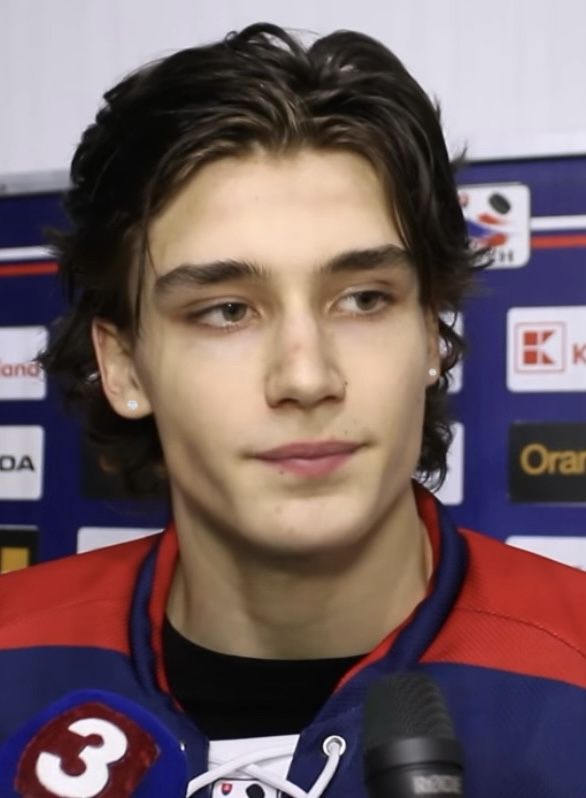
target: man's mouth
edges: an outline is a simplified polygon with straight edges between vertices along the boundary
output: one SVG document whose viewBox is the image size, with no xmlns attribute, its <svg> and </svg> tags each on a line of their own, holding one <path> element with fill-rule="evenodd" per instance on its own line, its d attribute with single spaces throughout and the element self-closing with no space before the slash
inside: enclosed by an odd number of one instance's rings
<svg viewBox="0 0 586 798">
<path fill-rule="evenodd" d="M 255 457 L 282 472 L 289 472 L 300 476 L 311 477 L 324 476 L 338 469 L 346 463 L 362 445 L 351 441 L 330 440 L 326 441 L 306 441 L 294 442 L 276 447 L 262 452 Z"/>
</svg>

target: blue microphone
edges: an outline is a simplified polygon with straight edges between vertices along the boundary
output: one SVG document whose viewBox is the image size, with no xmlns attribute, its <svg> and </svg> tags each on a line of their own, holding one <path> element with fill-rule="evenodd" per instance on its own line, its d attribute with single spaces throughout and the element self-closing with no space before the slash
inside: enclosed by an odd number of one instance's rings
<svg viewBox="0 0 586 798">
<path fill-rule="evenodd" d="M 36 715 L 0 747 L 0 797 L 5 798 L 143 798 L 185 798 L 188 781 L 187 760 L 179 741 L 156 717 L 137 704 L 119 695 L 96 689 L 71 692 Z"/>
</svg>

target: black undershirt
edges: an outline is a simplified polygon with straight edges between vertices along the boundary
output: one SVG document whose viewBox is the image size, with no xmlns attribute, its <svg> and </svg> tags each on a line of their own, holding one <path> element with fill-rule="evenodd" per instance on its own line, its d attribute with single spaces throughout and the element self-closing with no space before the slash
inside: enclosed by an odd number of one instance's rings
<svg viewBox="0 0 586 798">
<path fill-rule="evenodd" d="M 315 660 L 270 660 L 228 655 L 208 650 L 186 639 L 165 619 L 162 636 L 164 663 L 171 692 L 200 729 L 212 740 L 292 734 L 298 734 L 308 725 L 332 692 L 340 679 L 362 656 L 357 656 Z"/>
</svg>

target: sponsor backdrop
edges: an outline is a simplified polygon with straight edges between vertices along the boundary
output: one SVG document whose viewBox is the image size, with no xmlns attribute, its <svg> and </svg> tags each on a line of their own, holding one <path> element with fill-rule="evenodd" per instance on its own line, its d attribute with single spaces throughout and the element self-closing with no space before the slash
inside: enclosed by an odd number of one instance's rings
<svg viewBox="0 0 586 798">
<path fill-rule="evenodd" d="M 477 290 L 456 322 L 469 340 L 468 358 L 453 376 L 452 395 L 457 422 L 448 479 L 440 493 L 458 523 L 586 569 L 586 298 L 586 157 L 476 163 L 460 173 L 461 199 L 472 236 L 481 244 L 494 247 L 494 265 L 480 275 Z M 165 524 L 167 508 L 154 502 L 136 503 L 123 496 L 111 477 L 103 473 L 83 443 L 77 423 L 64 412 L 54 386 L 48 383 L 34 361 L 35 353 L 46 344 L 51 322 L 64 308 L 54 262 L 43 246 L 43 229 L 64 224 L 58 193 L 28 193 L 0 196 L 0 571 L 152 533 Z"/>
</svg>

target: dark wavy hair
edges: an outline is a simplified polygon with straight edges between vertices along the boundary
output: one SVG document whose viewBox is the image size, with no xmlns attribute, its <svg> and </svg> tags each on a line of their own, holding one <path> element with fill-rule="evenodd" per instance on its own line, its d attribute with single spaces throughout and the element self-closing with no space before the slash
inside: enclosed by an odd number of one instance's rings
<svg viewBox="0 0 586 798">
<path fill-rule="evenodd" d="M 103 393 L 91 339 L 92 318 L 99 317 L 112 321 L 133 340 L 139 334 L 140 296 L 148 254 L 148 225 L 202 165 L 225 156 L 242 155 L 255 148 L 280 154 L 304 148 L 349 150 L 369 160 L 385 186 L 405 248 L 418 273 L 421 304 L 439 314 L 443 361 L 440 378 L 427 392 L 422 447 L 417 469 L 421 479 L 441 484 L 446 472 L 446 454 L 452 436 L 445 402 L 449 372 L 463 352 L 463 342 L 451 323 L 480 257 L 471 249 L 440 124 L 439 111 L 393 53 L 379 42 L 358 32 L 340 31 L 316 40 L 308 47 L 274 24 L 258 23 L 210 45 L 186 49 L 137 70 L 105 94 L 105 103 L 85 132 L 72 161 L 71 186 L 64 199 L 71 229 L 51 235 L 71 310 L 57 322 L 50 344 L 40 360 L 48 371 L 59 378 L 67 398 L 82 411 L 90 440 L 97 446 L 102 464 L 119 473 L 132 494 L 152 494 L 165 480 L 162 452 L 154 419 L 127 420 L 114 413 Z M 130 290 L 131 269 L 138 273 L 137 288 Z"/>
</svg>

